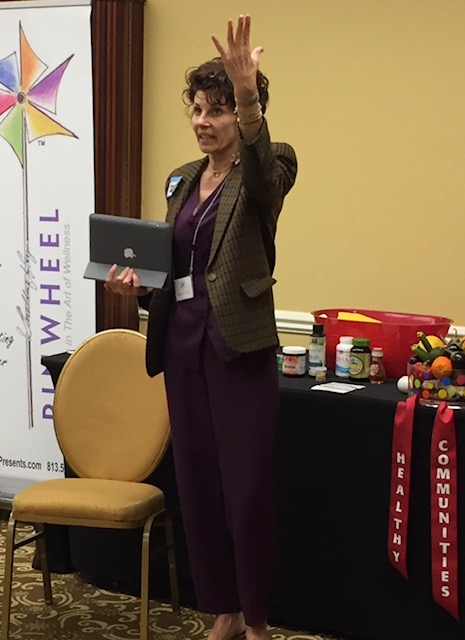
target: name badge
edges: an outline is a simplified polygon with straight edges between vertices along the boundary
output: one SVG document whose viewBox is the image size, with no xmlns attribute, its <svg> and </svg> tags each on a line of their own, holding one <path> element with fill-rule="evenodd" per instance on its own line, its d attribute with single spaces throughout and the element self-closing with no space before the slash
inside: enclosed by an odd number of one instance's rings
<svg viewBox="0 0 465 640">
<path fill-rule="evenodd" d="M 169 184 L 167 190 L 167 198 L 171 197 L 178 186 L 182 178 L 182 176 L 174 176 L 170 178 Z"/>
<path fill-rule="evenodd" d="M 190 275 L 180 278 L 174 280 L 175 297 L 177 302 L 190 299 L 194 297 L 193 277 L 190 273 Z"/>
</svg>

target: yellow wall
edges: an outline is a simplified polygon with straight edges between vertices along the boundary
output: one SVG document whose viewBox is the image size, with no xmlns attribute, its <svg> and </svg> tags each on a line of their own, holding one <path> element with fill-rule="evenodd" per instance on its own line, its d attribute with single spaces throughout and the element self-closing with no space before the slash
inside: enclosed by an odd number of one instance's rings
<svg viewBox="0 0 465 640">
<path fill-rule="evenodd" d="M 252 15 L 253 46 L 263 45 L 262 70 L 269 76 L 271 100 L 268 115 L 273 140 L 286 140 L 295 147 L 299 162 L 298 182 L 288 197 L 279 224 L 275 295 L 277 309 L 307 311 L 329 307 L 352 307 L 445 315 L 465 326 L 465 1 L 459 0 L 179 0 L 147 0 L 146 7 L 143 176 L 143 217 L 164 218 L 164 180 L 173 167 L 200 156 L 181 99 L 185 69 L 215 55 L 210 33 L 224 37 L 227 18 L 246 12 Z"/>
</svg>

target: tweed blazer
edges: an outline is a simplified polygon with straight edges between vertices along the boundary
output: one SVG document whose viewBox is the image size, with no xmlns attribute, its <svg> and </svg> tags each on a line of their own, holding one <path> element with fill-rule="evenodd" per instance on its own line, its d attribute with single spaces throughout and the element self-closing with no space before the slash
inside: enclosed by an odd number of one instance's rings
<svg viewBox="0 0 465 640">
<path fill-rule="evenodd" d="M 216 324 L 227 345 L 240 354 L 278 345 L 272 290 L 275 280 L 272 276 L 275 264 L 275 237 L 278 217 L 282 208 L 284 198 L 294 183 L 297 171 L 297 160 L 293 149 L 286 143 L 271 143 L 266 120 L 253 144 L 246 144 L 239 139 L 240 161 L 228 175 L 221 193 L 210 253 L 205 275 L 207 288 Z M 146 360 L 148 374 L 152 376 L 163 370 L 163 346 L 170 305 L 174 302 L 174 290 L 172 279 L 165 288 L 153 291 L 150 300 L 140 301 L 149 311 Z M 172 177 L 181 177 L 175 190 L 167 199 L 168 208 L 166 220 L 173 225 L 180 210 L 208 164 L 207 157 L 184 165 L 172 172 L 167 181 L 167 187 Z"/>
</svg>

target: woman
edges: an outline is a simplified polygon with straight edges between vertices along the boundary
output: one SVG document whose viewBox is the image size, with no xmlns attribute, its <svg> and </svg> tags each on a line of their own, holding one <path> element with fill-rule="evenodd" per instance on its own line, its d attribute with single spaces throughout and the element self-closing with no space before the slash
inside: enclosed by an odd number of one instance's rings
<svg viewBox="0 0 465 640">
<path fill-rule="evenodd" d="M 276 224 L 286 194 L 294 184 L 297 168 L 295 153 L 289 145 L 271 143 L 264 115 L 268 98 L 268 81 L 258 69 L 261 47 L 249 50 L 250 17 L 239 16 L 236 30 L 229 20 L 226 50 L 214 35 L 212 39 L 220 56 L 188 72 L 184 96 L 191 108 L 191 124 L 204 158 L 184 165 L 170 175 L 166 187 L 168 209 L 167 220 L 174 225 L 173 244 L 174 285 L 150 292 L 141 286 L 136 272 L 126 267 L 118 277 L 116 264 L 108 273 L 106 288 L 119 294 L 139 296 L 139 304 L 150 311 L 147 338 L 147 370 L 151 376 L 164 371 L 168 399 L 176 473 L 193 578 L 199 610 L 217 615 L 207 640 L 228 640 L 245 632 L 247 640 L 266 640 L 267 601 L 273 545 L 272 446 L 278 395 L 276 356 L 277 337 L 272 294 Z"/>
</svg>

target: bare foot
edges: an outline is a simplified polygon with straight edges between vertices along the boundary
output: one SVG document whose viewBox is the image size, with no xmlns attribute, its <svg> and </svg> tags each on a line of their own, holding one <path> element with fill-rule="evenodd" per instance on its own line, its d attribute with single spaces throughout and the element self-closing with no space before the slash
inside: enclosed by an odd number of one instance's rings
<svg viewBox="0 0 465 640">
<path fill-rule="evenodd" d="M 267 631 L 267 624 L 252 627 L 246 626 L 246 640 L 270 640 L 271 638 Z"/>
<path fill-rule="evenodd" d="M 206 640 L 231 640 L 245 632 L 246 628 L 242 612 L 234 613 L 219 614 L 216 619 L 212 628 Z"/>
</svg>

